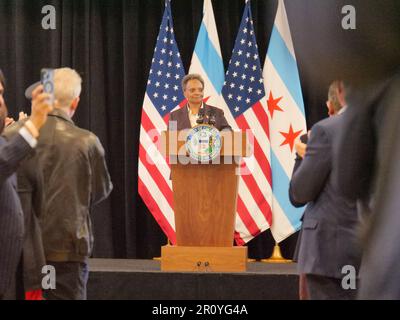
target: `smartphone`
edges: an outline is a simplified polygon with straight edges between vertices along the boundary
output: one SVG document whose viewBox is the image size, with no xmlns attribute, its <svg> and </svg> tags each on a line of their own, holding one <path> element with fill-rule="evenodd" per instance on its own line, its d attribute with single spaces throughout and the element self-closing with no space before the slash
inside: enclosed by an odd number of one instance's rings
<svg viewBox="0 0 400 320">
<path fill-rule="evenodd" d="M 49 104 L 53 105 L 54 103 L 54 69 L 46 68 L 45 68 L 41 70 L 41 83 L 43 86 L 45 94 L 46 93 L 50 94 L 49 103 Z"/>
</svg>

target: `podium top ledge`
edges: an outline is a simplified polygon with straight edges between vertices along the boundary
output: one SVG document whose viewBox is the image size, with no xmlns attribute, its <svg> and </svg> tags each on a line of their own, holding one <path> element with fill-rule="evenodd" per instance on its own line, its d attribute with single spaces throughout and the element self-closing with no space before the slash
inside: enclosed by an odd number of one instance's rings
<svg viewBox="0 0 400 320">
<path fill-rule="evenodd" d="M 255 137 L 246 131 L 238 131 L 224 130 L 219 132 L 221 137 L 222 144 L 221 149 L 220 156 L 249 157 L 253 155 L 252 141 Z M 189 129 L 178 131 L 162 131 L 161 134 L 159 143 L 161 153 L 165 156 L 187 156 L 186 143 L 188 135 L 191 130 Z"/>
</svg>

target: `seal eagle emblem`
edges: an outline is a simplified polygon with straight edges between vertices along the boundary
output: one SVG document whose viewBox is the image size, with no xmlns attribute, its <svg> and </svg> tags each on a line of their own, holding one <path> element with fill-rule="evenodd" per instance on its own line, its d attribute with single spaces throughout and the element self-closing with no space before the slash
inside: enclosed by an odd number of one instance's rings
<svg viewBox="0 0 400 320">
<path fill-rule="evenodd" d="M 209 162 L 213 160 L 219 156 L 222 146 L 222 141 L 220 133 L 216 128 L 209 125 L 204 124 L 200 124 L 192 128 L 189 132 L 187 137 L 185 146 L 188 153 L 191 158 L 199 162 Z"/>
</svg>

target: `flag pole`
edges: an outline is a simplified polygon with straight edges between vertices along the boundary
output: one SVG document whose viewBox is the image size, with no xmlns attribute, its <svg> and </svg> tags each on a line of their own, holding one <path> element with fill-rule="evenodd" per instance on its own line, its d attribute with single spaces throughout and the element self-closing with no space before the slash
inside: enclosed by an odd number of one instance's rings
<svg viewBox="0 0 400 320">
<path fill-rule="evenodd" d="M 287 259 L 286 259 L 282 256 L 281 251 L 279 244 L 279 243 L 276 242 L 274 247 L 273 252 L 270 258 L 266 259 L 262 259 L 261 262 L 266 263 L 291 263 L 294 261 Z"/>
</svg>

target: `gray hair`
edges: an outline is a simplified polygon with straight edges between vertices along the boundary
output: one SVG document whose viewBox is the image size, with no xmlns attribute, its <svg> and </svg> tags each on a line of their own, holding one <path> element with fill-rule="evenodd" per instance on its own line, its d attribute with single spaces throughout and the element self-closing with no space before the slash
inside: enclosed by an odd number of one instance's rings
<svg viewBox="0 0 400 320">
<path fill-rule="evenodd" d="M 76 98 L 80 96 L 82 87 L 82 80 L 79 74 L 75 70 L 68 68 L 61 68 L 55 70 L 54 81 L 54 87 L 55 85 L 54 91 L 55 99 L 57 99 L 59 103 L 61 108 L 65 108 L 70 106 L 71 102 Z"/>
<path fill-rule="evenodd" d="M 204 89 L 205 84 L 203 78 L 198 74 L 189 74 L 185 76 L 182 81 L 182 88 L 184 92 L 186 89 L 187 83 L 192 80 L 197 80 L 201 82 Z"/>
</svg>

